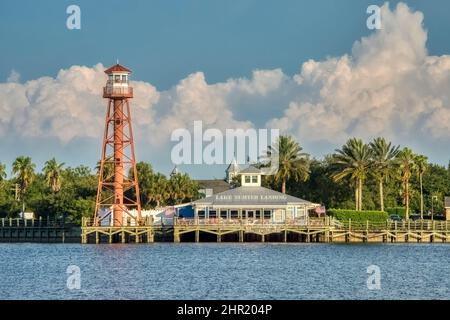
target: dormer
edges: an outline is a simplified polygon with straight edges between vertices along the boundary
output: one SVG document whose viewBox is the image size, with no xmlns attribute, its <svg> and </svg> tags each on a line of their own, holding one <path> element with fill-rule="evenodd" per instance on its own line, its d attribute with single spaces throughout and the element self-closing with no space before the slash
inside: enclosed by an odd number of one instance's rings
<svg viewBox="0 0 450 320">
<path fill-rule="evenodd" d="M 241 186 L 248 187 L 257 187 L 261 186 L 261 178 L 262 174 L 260 170 L 258 168 L 251 166 L 250 166 L 238 173 L 241 175 Z"/>
</svg>

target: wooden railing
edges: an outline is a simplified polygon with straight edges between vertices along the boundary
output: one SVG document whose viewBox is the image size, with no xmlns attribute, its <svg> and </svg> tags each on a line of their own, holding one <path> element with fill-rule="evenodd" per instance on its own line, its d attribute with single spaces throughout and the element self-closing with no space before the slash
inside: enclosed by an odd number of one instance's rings
<svg viewBox="0 0 450 320">
<path fill-rule="evenodd" d="M 7 228 L 38 227 L 46 228 L 49 227 L 53 228 L 56 227 L 63 227 L 67 224 L 64 218 L 57 219 L 53 219 L 44 217 L 41 217 L 37 219 L 9 218 L 0 218 L 0 227 Z"/>
<path fill-rule="evenodd" d="M 372 222 L 366 221 L 364 222 L 347 220 L 349 221 L 341 221 L 343 229 L 362 230 L 396 230 L 400 231 L 409 230 L 449 230 L 450 224 L 449 226 L 448 221 L 441 221 L 419 220 L 411 221 L 413 220 L 403 221 L 394 221 L 388 220 L 385 222 Z"/>
<path fill-rule="evenodd" d="M 330 217 L 301 219 L 289 219 L 285 221 L 279 222 L 267 218 L 263 219 L 217 218 L 180 218 L 174 217 L 173 224 L 179 226 L 215 226 L 219 225 L 228 226 L 238 225 L 251 226 L 278 226 L 282 225 L 312 227 L 327 227 L 344 230 L 368 231 L 387 230 L 395 231 L 416 230 L 423 230 L 450 231 L 450 223 L 447 221 L 413 220 L 405 221 L 393 221 L 389 220 L 384 222 L 354 221 L 350 220 L 340 221 Z M 139 226 L 161 226 L 161 222 L 155 222 L 151 216 L 140 219 L 137 223 L 133 220 L 125 225 L 130 227 Z M 82 227 L 111 227 L 110 223 L 104 223 L 96 222 L 91 218 L 83 218 L 82 223 Z M 11 225 L 24 224 L 23 219 L 12 219 Z M 1 221 L 7 226 L 10 222 L 7 218 Z M 28 220 L 28 225 L 31 226 L 31 220 Z M 49 221 L 44 223 L 58 223 Z"/>
<path fill-rule="evenodd" d="M 413 220 L 399 222 L 388 220 L 384 222 L 354 221 L 349 220 L 345 221 L 340 221 L 330 217 L 323 218 L 308 218 L 307 221 L 300 219 L 291 219 L 281 222 L 277 222 L 270 219 L 242 219 L 234 218 L 230 219 L 220 218 L 179 218 L 174 220 L 175 224 L 183 226 L 196 225 L 281 225 L 292 225 L 312 227 L 332 227 L 336 229 L 355 230 L 369 230 L 373 231 L 380 230 L 425 230 L 431 230 L 450 231 L 450 224 L 446 221 Z"/>
<path fill-rule="evenodd" d="M 102 221 L 87 217 L 83 217 L 82 220 L 82 227 L 111 227 L 115 226 L 111 222 L 110 220 L 106 220 Z M 130 227 L 149 226 L 154 225 L 153 216 L 149 216 L 137 220 L 131 219 L 122 225 L 124 227 Z"/>
<path fill-rule="evenodd" d="M 203 225 L 256 225 L 260 226 L 265 225 L 300 225 L 323 226 L 327 223 L 325 218 L 314 218 L 308 219 L 309 221 L 305 219 L 290 219 L 283 221 L 278 222 L 268 218 L 263 219 L 257 218 L 253 219 L 231 218 L 230 219 L 224 218 L 174 218 L 174 224 L 182 226 Z"/>
</svg>

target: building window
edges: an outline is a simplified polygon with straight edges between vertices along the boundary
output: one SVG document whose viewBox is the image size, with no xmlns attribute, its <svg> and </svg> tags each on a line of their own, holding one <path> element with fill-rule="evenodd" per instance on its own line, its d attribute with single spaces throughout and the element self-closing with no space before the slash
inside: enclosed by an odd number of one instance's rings
<svg viewBox="0 0 450 320">
<path fill-rule="evenodd" d="M 261 211 L 260 210 L 256 210 L 255 213 L 255 219 L 261 219 Z"/>
<path fill-rule="evenodd" d="M 295 218 L 294 217 L 294 209 L 292 207 L 288 207 L 286 211 L 286 220 L 291 219 Z"/>
<path fill-rule="evenodd" d="M 246 175 L 245 178 L 245 183 L 250 183 L 251 182 L 250 177 L 251 176 Z"/>
<path fill-rule="evenodd" d="M 227 217 L 227 210 L 221 210 L 220 212 L 220 216 L 221 218 L 226 219 Z"/>
<path fill-rule="evenodd" d="M 210 210 L 209 213 L 209 218 L 215 218 L 217 217 L 217 213 L 216 210 Z"/>
<path fill-rule="evenodd" d="M 126 82 L 127 80 L 127 76 L 126 75 L 122 75 L 122 82 Z"/>
<path fill-rule="evenodd" d="M 120 75 L 115 75 L 115 79 L 114 77 L 115 82 L 120 82 Z"/>
<path fill-rule="evenodd" d="M 205 211 L 203 210 L 199 210 L 197 214 L 198 214 L 198 218 L 205 218 Z"/>
<path fill-rule="evenodd" d="M 230 218 L 235 219 L 239 218 L 238 217 L 238 211 L 236 210 L 231 210 L 230 213 Z"/>
<path fill-rule="evenodd" d="M 271 211 L 269 210 L 264 210 L 264 219 L 270 219 L 271 217 Z"/>
<path fill-rule="evenodd" d="M 258 179 L 258 177 L 256 176 L 252 176 L 252 183 L 257 183 Z"/>
</svg>

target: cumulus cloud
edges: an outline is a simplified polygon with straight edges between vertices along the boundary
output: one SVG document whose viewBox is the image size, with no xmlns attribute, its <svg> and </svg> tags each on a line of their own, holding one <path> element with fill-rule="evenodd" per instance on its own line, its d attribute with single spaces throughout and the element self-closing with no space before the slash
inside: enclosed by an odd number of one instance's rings
<svg viewBox="0 0 450 320">
<path fill-rule="evenodd" d="M 358 136 L 366 138 L 382 135 L 407 143 L 411 140 L 428 137 L 428 141 L 450 137 L 449 123 L 450 111 L 449 97 L 450 79 L 450 56 L 428 56 L 426 48 L 427 34 L 423 26 L 423 13 L 413 12 L 404 4 L 400 3 L 391 11 L 386 3 L 382 8 L 382 29 L 354 43 L 351 54 L 322 61 L 307 61 L 302 65 L 300 73 L 294 77 L 299 86 L 308 88 L 308 91 L 296 100 L 292 100 L 282 116 L 269 121 L 269 125 L 282 128 L 309 141 L 326 140 L 335 143 L 341 143 L 350 136 Z"/>
<path fill-rule="evenodd" d="M 250 78 L 231 79 L 210 85 L 202 72 L 192 73 L 169 90 L 159 91 L 151 84 L 141 81 L 133 81 L 135 96 L 132 102 L 135 131 L 140 141 L 156 147 L 168 147 L 171 132 L 178 128 L 191 128 L 195 120 L 202 120 L 204 127 L 225 128 L 273 127 L 294 135 L 304 144 L 310 147 L 309 151 L 318 156 L 344 142 L 348 137 L 357 136 L 368 139 L 381 135 L 404 145 L 416 140 L 426 146 L 443 144 L 450 136 L 450 56 L 429 56 L 426 49 L 427 33 L 423 25 L 423 13 L 411 11 L 406 4 L 399 3 L 392 11 L 386 3 L 382 8 L 382 28 L 355 42 L 349 54 L 320 61 L 310 60 L 303 63 L 298 74 L 289 77 L 280 69 L 254 71 Z M 56 77 L 44 77 L 18 84 L 19 76 L 12 73 L 6 83 L 0 83 L 0 136 L 13 135 L 22 137 L 55 138 L 66 144 L 77 138 L 99 139 L 103 130 L 105 103 L 100 94 L 106 79 L 102 63 L 92 67 L 74 66 L 60 71 Z M 327 150 L 316 147 L 321 143 L 328 143 Z"/>
<path fill-rule="evenodd" d="M 0 111 L 2 115 L 0 119 L 0 135 L 12 135 L 24 137 L 57 138 L 63 143 L 68 143 L 77 138 L 98 138 L 101 134 L 104 126 L 105 106 L 106 102 L 101 98 L 101 90 L 106 81 L 105 68 L 102 64 L 97 64 L 91 68 L 83 66 L 73 66 L 65 70 L 60 70 L 56 77 L 43 77 L 23 83 L 8 83 L 0 84 Z M 139 125 L 147 125 L 151 114 L 150 108 L 158 99 L 158 92 L 152 85 L 142 82 L 134 82 L 136 96 L 134 106 L 137 117 L 135 121 Z"/>
<path fill-rule="evenodd" d="M 3 115 L 0 119 L 0 133 L 28 137 L 56 138 L 66 144 L 76 138 L 97 138 L 101 136 L 104 124 L 105 102 L 101 95 L 101 91 L 106 81 L 105 68 L 101 63 L 91 67 L 73 66 L 68 69 L 60 70 L 56 78 L 44 77 L 21 84 L 9 82 L 0 84 L 0 111 Z M 162 145 L 169 140 L 171 132 L 178 128 L 190 128 L 195 120 L 202 120 L 205 128 L 212 127 L 221 129 L 232 128 L 247 128 L 252 126 L 251 121 L 240 121 L 235 119 L 227 101 L 227 97 L 237 91 L 242 91 L 252 95 L 263 95 L 278 83 L 269 81 L 271 71 L 255 71 L 255 76 L 253 80 L 239 79 L 220 84 L 208 85 L 202 72 L 195 73 L 182 80 L 172 89 L 160 92 L 151 84 L 141 81 L 131 81 L 135 94 L 132 103 L 133 116 L 136 129 L 142 139 L 156 145 Z M 279 77 L 282 71 L 273 71 Z"/>
</svg>

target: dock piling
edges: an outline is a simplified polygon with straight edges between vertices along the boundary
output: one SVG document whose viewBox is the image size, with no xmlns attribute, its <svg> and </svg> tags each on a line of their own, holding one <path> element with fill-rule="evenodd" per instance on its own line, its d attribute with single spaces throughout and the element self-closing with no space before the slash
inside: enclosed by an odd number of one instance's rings
<svg viewBox="0 0 450 320">
<path fill-rule="evenodd" d="M 200 234 L 199 229 L 196 229 L 195 232 L 195 242 L 198 243 L 200 238 Z"/>
</svg>

